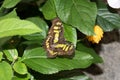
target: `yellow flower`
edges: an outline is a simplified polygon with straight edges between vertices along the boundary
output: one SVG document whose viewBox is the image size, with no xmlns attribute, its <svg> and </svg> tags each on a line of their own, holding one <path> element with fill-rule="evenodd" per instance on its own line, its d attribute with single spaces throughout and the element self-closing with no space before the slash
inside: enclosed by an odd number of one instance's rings
<svg viewBox="0 0 120 80">
<path fill-rule="evenodd" d="M 99 42 L 103 36 L 103 32 L 104 33 L 101 27 L 97 25 L 95 25 L 94 30 L 95 35 L 91 36 L 87 36 L 88 41 L 91 41 L 93 43 L 99 43 Z"/>
</svg>

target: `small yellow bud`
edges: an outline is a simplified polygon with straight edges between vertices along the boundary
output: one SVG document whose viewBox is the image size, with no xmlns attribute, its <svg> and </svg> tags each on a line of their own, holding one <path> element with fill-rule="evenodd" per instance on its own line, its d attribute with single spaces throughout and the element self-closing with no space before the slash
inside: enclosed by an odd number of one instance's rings
<svg viewBox="0 0 120 80">
<path fill-rule="evenodd" d="M 99 42 L 103 36 L 103 32 L 104 33 L 101 27 L 97 25 L 95 25 L 94 30 L 95 35 L 91 36 L 87 36 L 88 41 L 91 41 L 93 43 L 99 43 Z"/>
</svg>

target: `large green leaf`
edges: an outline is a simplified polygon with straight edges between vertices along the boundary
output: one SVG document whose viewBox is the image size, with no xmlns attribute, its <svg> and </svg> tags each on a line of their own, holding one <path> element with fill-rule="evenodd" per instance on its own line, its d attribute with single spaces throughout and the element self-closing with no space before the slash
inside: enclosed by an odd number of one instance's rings
<svg viewBox="0 0 120 80">
<path fill-rule="evenodd" d="M 81 43 L 77 43 L 77 50 L 85 52 L 85 53 L 89 53 L 93 58 L 93 63 L 99 63 L 103 62 L 102 58 L 97 54 L 96 53 L 92 48 L 86 46 Z"/>
<path fill-rule="evenodd" d="M 9 61 L 13 61 L 17 59 L 18 57 L 18 53 L 16 49 L 11 49 L 9 50 L 3 50 L 4 53 Z"/>
<path fill-rule="evenodd" d="M 57 14 L 62 21 L 75 27 L 80 31 L 85 34 L 87 35 L 91 35 L 94 34 L 93 30 L 94 24 L 95 26 L 95 22 L 97 11 L 96 4 L 88 1 L 89 0 L 54 0 L 55 5 Z"/>
<path fill-rule="evenodd" d="M 43 40 L 27 40 L 29 41 L 25 41 L 21 43 L 29 46 L 39 46 L 43 45 Z M 37 39 L 38 39 L 38 38 L 37 37 Z"/>
<path fill-rule="evenodd" d="M 26 63 L 28 67 L 32 68 L 34 70 L 44 74 L 50 74 L 55 73 L 62 70 L 69 70 L 77 68 L 85 68 L 91 65 L 92 63 L 93 57 L 88 53 L 87 53 L 80 51 L 76 51 L 75 53 L 75 57 L 74 55 L 73 59 L 64 58 L 48 59 L 46 55 L 46 52 L 43 48 L 39 47 L 41 48 L 36 48 L 28 50 L 25 51 L 23 57 L 22 56 L 22 61 Z"/>
<path fill-rule="evenodd" d="M 11 80 L 13 75 L 12 69 L 10 65 L 6 62 L 0 62 L 0 80 Z"/>
<path fill-rule="evenodd" d="M 115 13 L 110 12 L 107 7 L 106 4 L 100 1 L 99 0 L 99 5 L 103 5 L 102 6 L 98 6 L 98 10 L 97 23 L 99 25 L 102 27 L 104 31 L 111 31 L 111 30 L 120 28 L 120 15 Z"/>
<path fill-rule="evenodd" d="M 38 17 L 34 17 L 26 19 L 32 22 L 38 26 L 42 31 L 41 33 L 32 34 L 24 36 L 24 38 L 28 39 L 29 40 L 40 40 L 46 38 L 48 29 L 48 26 L 45 21 L 44 21 Z"/>
<path fill-rule="evenodd" d="M 64 36 L 66 40 L 71 42 L 75 45 L 73 46 L 76 46 L 77 40 L 77 36 L 76 29 L 71 26 L 64 24 Z"/>
<path fill-rule="evenodd" d="M 7 8 L 12 8 L 13 7 L 21 1 L 22 0 L 4 0 L 2 7 Z"/>
<path fill-rule="evenodd" d="M 57 17 L 56 12 L 53 0 L 48 0 L 42 8 L 40 8 L 40 12 L 41 10 L 43 13 L 43 14 L 47 20 L 50 20 L 56 17 L 56 15 Z"/>
<path fill-rule="evenodd" d="M 9 36 L 20 35 L 33 34 L 31 33 L 41 32 L 41 29 L 36 26 L 36 25 L 29 21 L 17 19 L 15 18 L 11 18 L 7 19 L 4 19 L 0 21 L 0 26 L 1 24 L 0 29 L 0 38 Z"/>
</svg>

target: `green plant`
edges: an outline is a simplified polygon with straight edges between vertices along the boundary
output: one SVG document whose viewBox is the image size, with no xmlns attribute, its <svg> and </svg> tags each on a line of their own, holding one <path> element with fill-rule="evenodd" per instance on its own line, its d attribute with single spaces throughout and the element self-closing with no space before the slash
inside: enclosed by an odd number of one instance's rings
<svg viewBox="0 0 120 80">
<path fill-rule="evenodd" d="M 94 35 L 94 31 L 93 29 L 94 25 L 99 24 L 97 25 L 101 26 L 104 31 L 104 32 L 109 31 L 110 31 L 116 28 L 120 28 L 120 18 L 118 14 L 110 12 L 106 5 L 103 1 L 99 0 L 94 1 L 86 0 L 32 0 L 3 0 L 5 1 L 0 1 L 1 6 L 0 9 L 0 80 L 43 80 L 41 76 L 39 75 L 45 74 L 43 75 L 47 74 L 51 75 L 60 71 L 76 69 L 80 68 L 81 69 L 87 68 L 88 67 L 92 64 L 98 63 L 102 62 L 102 59 L 96 53 L 92 48 L 86 46 L 83 39 L 86 37 L 78 38 L 79 39 L 76 38 L 82 36 L 77 34 L 81 31 L 84 35 L 91 36 L 89 35 Z M 42 48 L 45 37 L 46 38 L 48 30 L 48 26 L 51 26 L 50 21 L 51 20 L 55 18 L 55 17 L 59 17 L 63 23 L 64 27 L 64 35 L 66 39 L 74 44 L 76 48 L 74 57 L 70 59 L 68 58 L 63 58 L 57 57 L 54 59 L 48 59 L 46 55 L 46 51 Z M 60 79 L 63 80 L 88 80 L 90 79 L 86 76 L 82 74 L 82 75 L 70 78 Z M 60 78 L 59 76 L 58 78 L 52 79 L 54 80 Z"/>
</svg>

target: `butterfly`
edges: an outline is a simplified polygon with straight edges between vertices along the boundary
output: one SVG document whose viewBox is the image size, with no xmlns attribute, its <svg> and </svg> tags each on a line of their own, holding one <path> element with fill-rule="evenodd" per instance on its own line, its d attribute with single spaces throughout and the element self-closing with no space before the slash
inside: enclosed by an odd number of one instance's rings
<svg viewBox="0 0 120 80">
<path fill-rule="evenodd" d="M 64 31 L 62 23 L 59 18 L 54 18 L 56 19 L 52 20 L 52 25 L 49 31 L 48 30 L 48 34 L 44 42 L 44 47 L 47 52 L 47 57 L 50 58 L 56 58 L 54 57 L 59 56 L 72 55 L 73 54 L 75 50 L 74 45 L 70 42 L 66 41 L 64 37 Z"/>
</svg>

